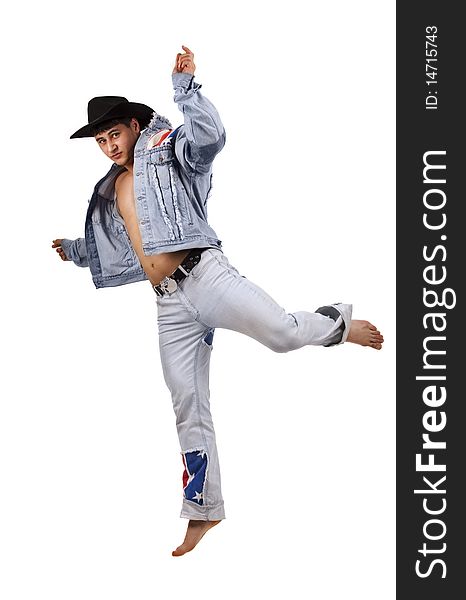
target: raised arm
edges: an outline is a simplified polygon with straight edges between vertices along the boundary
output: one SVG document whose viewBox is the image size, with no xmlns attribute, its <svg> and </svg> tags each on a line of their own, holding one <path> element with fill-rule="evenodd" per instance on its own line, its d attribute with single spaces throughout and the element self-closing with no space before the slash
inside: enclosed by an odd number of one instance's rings
<svg viewBox="0 0 466 600">
<path fill-rule="evenodd" d="M 207 171 L 216 155 L 223 147 L 225 143 L 225 131 L 217 110 L 209 100 L 203 96 L 200 91 L 201 85 L 194 82 L 194 73 L 195 69 L 194 54 L 186 46 L 182 46 L 184 53 L 178 53 L 172 75 L 173 86 L 175 91 L 174 99 L 184 116 L 184 125 L 180 129 L 177 135 L 175 149 L 178 160 L 184 168 L 194 170 Z"/>
<path fill-rule="evenodd" d="M 65 261 L 70 260 L 74 262 L 74 264 L 80 267 L 89 267 L 88 262 L 86 246 L 84 238 L 78 238 L 74 240 L 64 239 L 55 239 L 52 244 L 52 248 L 55 248 L 61 259 Z"/>
</svg>

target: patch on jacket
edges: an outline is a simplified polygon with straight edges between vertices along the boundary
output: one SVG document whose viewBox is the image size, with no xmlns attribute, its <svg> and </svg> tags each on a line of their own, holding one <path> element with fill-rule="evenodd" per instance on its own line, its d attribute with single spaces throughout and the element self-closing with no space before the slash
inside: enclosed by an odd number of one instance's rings
<svg viewBox="0 0 466 600">
<path fill-rule="evenodd" d="M 170 134 L 172 130 L 168 129 L 165 129 L 158 132 L 152 136 L 149 140 L 147 144 L 147 150 L 159 146 L 163 145 L 162 144 Z"/>
</svg>

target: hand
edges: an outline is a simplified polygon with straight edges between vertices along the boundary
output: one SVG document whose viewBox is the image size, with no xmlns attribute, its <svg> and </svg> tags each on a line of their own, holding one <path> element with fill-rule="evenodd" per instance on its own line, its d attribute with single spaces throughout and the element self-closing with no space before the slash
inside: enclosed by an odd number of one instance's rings
<svg viewBox="0 0 466 600">
<path fill-rule="evenodd" d="M 188 48 L 186 46 L 182 46 L 184 52 L 183 54 L 179 53 L 177 54 L 175 64 L 173 69 L 173 73 L 183 73 L 194 74 L 196 67 L 194 63 L 194 55 L 192 51 Z"/>
<path fill-rule="evenodd" d="M 63 239 L 57 239 L 53 240 L 52 248 L 56 248 L 56 252 L 58 253 L 60 257 L 63 261 L 67 261 L 69 260 L 66 256 L 61 246 L 62 240 Z"/>
</svg>

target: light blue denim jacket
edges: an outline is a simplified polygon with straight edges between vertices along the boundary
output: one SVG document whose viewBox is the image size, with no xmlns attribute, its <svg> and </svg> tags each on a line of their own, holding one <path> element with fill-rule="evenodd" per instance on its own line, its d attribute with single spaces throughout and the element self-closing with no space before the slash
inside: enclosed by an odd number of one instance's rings
<svg viewBox="0 0 466 600">
<path fill-rule="evenodd" d="M 143 130 L 136 144 L 134 154 L 134 193 L 144 254 L 150 255 L 184 249 L 203 247 L 221 248 L 221 242 L 207 221 L 207 202 L 212 184 L 212 163 L 215 156 L 223 147 L 225 142 L 225 131 L 215 107 L 200 93 L 201 84 L 195 83 L 192 75 L 176 73 L 171 77 L 175 91 L 174 99 L 184 116 L 184 123 L 162 145 L 147 149 L 150 138 L 159 131 L 173 128 L 167 119 L 155 113 L 147 128 Z M 96 185 L 88 209 L 85 224 L 85 238 L 62 240 L 62 247 L 67 257 L 77 265 L 83 267 L 89 266 L 94 283 L 97 288 L 121 285 L 143 280 L 146 276 L 130 242 L 124 222 L 117 210 L 114 198 L 115 181 L 124 168 L 113 163 L 110 170 Z M 103 215 L 98 206 L 98 200 L 105 199 Z"/>
</svg>

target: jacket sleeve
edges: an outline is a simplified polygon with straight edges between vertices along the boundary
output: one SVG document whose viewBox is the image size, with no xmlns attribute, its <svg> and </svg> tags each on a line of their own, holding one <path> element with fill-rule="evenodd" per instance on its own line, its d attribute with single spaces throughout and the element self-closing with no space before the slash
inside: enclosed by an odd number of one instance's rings
<svg viewBox="0 0 466 600">
<path fill-rule="evenodd" d="M 225 131 L 217 110 L 209 100 L 202 95 L 200 91 L 201 85 L 194 82 L 194 75 L 181 73 L 175 73 L 171 75 L 175 92 L 174 99 L 184 116 L 184 122 L 177 135 L 175 147 L 176 156 L 181 165 L 187 170 L 195 170 L 207 172 L 216 155 L 223 147 L 225 143 Z"/>
<path fill-rule="evenodd" d="M 66 257 L 80 267 L 87 267 L 89 266 L 88 262 L 86 246 L 84 238 L 79 238 L 74 240 L 62 239 L 61 247 L 65 253 Z"/>
</svg>

